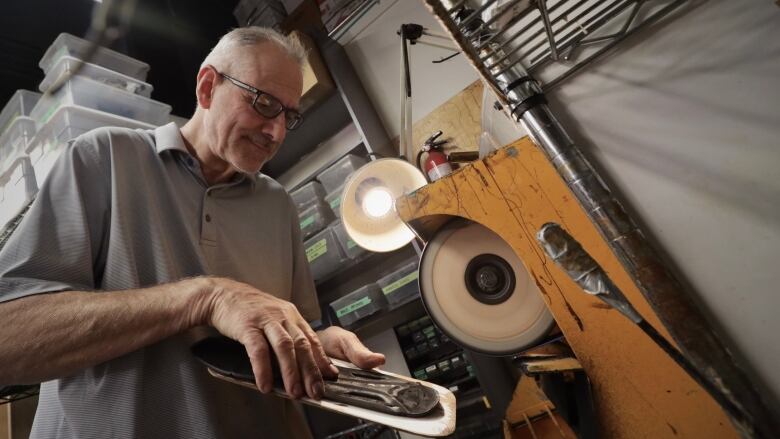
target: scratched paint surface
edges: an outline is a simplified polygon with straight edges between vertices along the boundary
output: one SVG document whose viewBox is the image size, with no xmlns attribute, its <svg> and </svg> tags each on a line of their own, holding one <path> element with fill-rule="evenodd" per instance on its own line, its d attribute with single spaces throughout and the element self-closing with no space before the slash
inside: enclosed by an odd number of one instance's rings
<svg viewBox="0 0 780 439">
<path fill-rule="evenodd" d="M 521 140 L 399 200 L 396 207 L 404 220 L 423 219 L 432 215 L 454 215 L 474 220 L 495 231 L 512 246 L 534 278 L 558 324 L 586 370 L 591 381 L 603 438 L 738 438 L 719 406 L 669 358 L 637 328 L 616 311 L 610 309 L 599 300 L 586 294 L 548 259 L 535 240 L 535 235 L 542 225 L 550 221 L 560 223 L 601 265 L 645 318 L 668 337 L 660 322 L 569 190 L 538 148 L 528 139 Z"/>
</svg>

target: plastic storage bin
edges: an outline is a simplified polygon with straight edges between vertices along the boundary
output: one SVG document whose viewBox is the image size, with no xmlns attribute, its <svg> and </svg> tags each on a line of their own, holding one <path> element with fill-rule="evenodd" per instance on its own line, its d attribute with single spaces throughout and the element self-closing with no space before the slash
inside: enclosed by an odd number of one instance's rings
<svg viewBox="0 0 780 439">
<path fill-rule="evenodd" d="M 30 116 L 31 112 L 41 97 L 40 93 L 24 90 L 17 90 L 8 101 L 0 113 L 0 135 L 8 130 L 17 117 Z"/>
<path fill-rule="evenodd" d="M 46 124 L 61 105 L 76 105 L 90 108 L 159 126 L 168 123 L 171 106 L 132 93 L 126 92 L 91 79 L 77 75 L 68 80 L 55 95 L 43 97 L 34 108 L 31 115 L 39 124 Z"/>
<path fill-rule="evenodd" d="M 84 63 L 78 71 L 77 75 L 86 77 L 104 84 L 135 94 L 149 98 L 153 90 L 152 85 L 121 73 L 90 63 Z M 39 86 L 39 90 L 44 92 L 58 81 L 62 76 L 70 73 L 76 71 L 79 64 L 82 64 L 81 60 L 70 56 L 63 56 L 46 76 Z"/>
<path fill-rule="evenodd" d="M 333 214 L 329 207 L 324 203 L 320 201 L 300 213 L 299 217 L 302 236 L 304 240 L 312 236 L 323 229 L 327 225 L 334 220 Z"/>
<path fill-rule="evenodd" d="M 419 296 L 418 275 L 418 262 L 416 258 L 407 262 L 398 269 L 377 281 L 378 286 L 392 309 L 399 306 L 415 297 Z"/>
<path fill-rule="evenodd" d="M 336 217 L 340 219 L 341 217 L 341 211 L 340 207 L 341 205 L 344 186 L 343 185 L 329 193 L 325 196 L 324 200 L 330 207 Z"/>
<path fill-rule="evenodd" d="M 30 163 L 29 159 L 25 157 L 21 157 L 14 161 L 6 171 L 0 174 L 0 231 L 3 231 L 24 208 L 30 203 L 37 192 L 37 187 Z"/>
<path fill-rule="evenodd" d="M 367 163 L 367 160 L 352 154 L 347 154 L 334 164 L 325 170 L 318 174 L 317 178 L 322 184 L 326 192 L 332 192 L 344 184 L 348 178 L 352 173 L 363 165 Z"/>
<path fill-rule="evenodd" d="M 319 182 L 315 181 L 311 181 L 298 189 L 294 190 L 290 195 L 295 205 L 299 212 L 303 211 L 319 201 L 323 200 L 325 196 L 325 190 Z"/>
<path fill-rule="evenodd" d="M 305 241 L 304 246 L 307 259 L 310 265 L 310 270 L 315 281 L 320 280 L 339 269 L 345 258 L 335 236 L 333 230 L 329 227 L 314 236 L 310 240 Z"/>
<path fill-rule="evenodd" d="M 15 160 L 23 155 L 28 145 L 36 132 L 36 123 L 32 118 L 21 116 L 15 118 L 7 130 L 0 135 L 0 173 L 4 172 Z"/>
<path fill-rule="evenodd" d="M 332 226 L 342 250 L 347 257 L 351 259 L 355 259 L 370 252 L 355 243 L 348 235 L 341 221 L 337 221 Z"/>
<path fill-rule="evenodd" d="M 29 144 L 27 149 L 35 174 L 38 184 L 42 185 L 51 168 L 68 141 L 84 133 L 93 129 L 106 126 L 151 129 L 152 125 L 115 115 L 83 107 L 66 105 L 59 108 L 46 124 L 40 126 L 38 131 Z"/>
<path fill-rule="evenodd" d="M 61 33 L 50 46 L 46 51 L 39 63 L 40 67 L 47 75 L 63 56 L 69 56 L 81 59 L 84 59 L 84 55 L 88 52 L 91 43 L 83 39 L 67 33 Z M 89 61 L 90 62 L 132 77 L 145 82 L 149 69 L 149 65 L 143 62 L 104 47 L 99 47 Z"/>
<path fill-rule="evenodd" d="M 342 326 L 349 326 L 362 319 L 372 315 L 387 308 L 387 303 L 379 287 L 375 284 L 371 283 L 360 288 L 334 301 L 330 305 L 336 316 Z"/>
</svg>

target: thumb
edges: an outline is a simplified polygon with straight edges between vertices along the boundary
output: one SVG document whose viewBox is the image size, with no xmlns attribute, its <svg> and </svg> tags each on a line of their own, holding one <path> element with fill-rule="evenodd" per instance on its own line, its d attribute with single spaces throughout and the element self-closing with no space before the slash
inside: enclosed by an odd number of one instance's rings
<svg viewBox="0 0 780 439">
<path fill-rule="evenodd" d="M 373 352 L 366 348 L 359 340 L 354 340 L 345 342 L 344 352 L 349 361 L 360 368 L 367 369 L 377 367 L 385 363 L 385 356 L 380 353 Z"/>
</svg>

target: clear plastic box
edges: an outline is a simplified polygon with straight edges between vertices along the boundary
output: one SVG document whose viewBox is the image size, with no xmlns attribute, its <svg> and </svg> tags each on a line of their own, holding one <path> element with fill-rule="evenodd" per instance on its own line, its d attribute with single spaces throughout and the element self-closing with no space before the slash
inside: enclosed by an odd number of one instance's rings
<svg viewBox="0 0 780 439">
<path fill-rule="evenodd" d="M 369 252 L 365 249 L 356 244 L 348 235 L 341 221 L 336 221 L 332 226 L 338 240 L 339 244 L 347 257 L 351 259 L 355 259 Z"/>
<path fill-rule="evenodd" d="M 148 64 L 104 47 L 99 47 L 89 61 L 90 62 L 145 82 L 149 69 Z M 48 48 L 39 63 L 40 68 L 47 74 L 57 63 L 61 57 L 68 56 L 83 59 L 92 44 L 88 41 L 67 33 L 61 33 Z"/>
<path fill-rule="evenodd" d="M 9 223 L 30 203 L 37 192 L 37 187 L 34 175 L 28 158 L 24 157 L 20 157 L 14 161 L 6 171 L 0 174 L 0 231 L 4 230 Z"/>
<path fill-rule="evenodd" d="M 36 123 L 32 118 L 22 116 L 15 118 L 7 130 L 0 135 L 0 173 L 4 172 L 11 164 L 15 160 L 24 154 L 27 147 L 36 132 Z"/>
<path fill-rule="evenodd" d="M 17 117 L 23 117 L 30 116 L 32 110 L 39 100 L 42 94 L 36 92 L 25 90 L 17 90 L 8 101 L 0 113 L 0 134 L 4 133 L 13 123 Z"/>
<path fill-rule="evenodd" d="M 325 196 L 325 190 L 319 182 L 315 181 L 312 181 L 291 192 L 291 197 L 295 205 L 299 212 L 303 211 L 319 201 L 322 201 Z"/>
<path fill-rule="evenodd" d="M 334 220 L 333 214 L 329 207 L 324 203 L 319 201 L 299 214 L 299 217 L 301 233 L 304 240 L 322 230 L 327 225 Z"/>
<path fill-rule="evenodd" d="M 418 261 L 416 258 L 409 261 L 393 272 L 383 277 L 376 282 L 378 286 L 392 309 L 403 304 L 415 297 L 419 296 L 418 275 Z"/>
<path fill-rule="evenodd" d="M 168 123 L 171 106 L 132 93 L 126 92 L 91 79 L 77 75 L 68 80 L 55 95 L 43 97 L 34 108 L 31 115 L 39 124 L 45 124 L 61 105 L 77 105 L 137 120 L 158 126 Z"/>
<path fill-rule="evenodd" d="M 38 131 L 29 144 L 26 152 L 30 158 L 38 184 L 42 184 L 54 163 L 66 145 L 68 141 L 84 133 L 93 129 L 105 126 L 152 129 L 152 125 L 115 115 L 83 107 L 66 105 L 60 107 L 46 124 L 39 126 Z"/>
<path fill-rule="evenodd" d="M 368 162 L 367 160 L 358 156 L 351 154 L 347 154 L 334 164 L 325 170 L 318 174 L 317 178 L 322 184 L 328 194 L 344 184 L 350 175 L 356 170 Z"/>
<path fill-rule="evenodd" d="M 336 217 L 340 219 L 341 217 L 341 211 L 340 207 L 341 205 L 344 186 L 343 185 L 335 190 L 329 193 L 325 196 L 324 200 L 330 207 Z"/>
<path fill-rule="evenodd" d="M 305 242 L 304 245 L 307 259 L 310 265 L 311 274 L 315 281 L 320 280 L 339 269 L 345 258 L 339 245 L 332 229 L 328 227 Z"/>
<path fill-rule="evenodd" d="M 379 287 L 375 284 L 371 283 L 360 288 L 334 301 L 330 305 L 336 316 L 339 322 L 343 326 L 349 326 L 360 320 L 370 316 L 387 308 L 387 303 Z"/>
<path fill-rule="evenodd" d="M 153 90 L 152 85 L 137 79 L 92 63 L 84 63 L 78 71 L 77 75 L 87 77 L 98 82 L 135 94 L 149 98 Z M 63 56 L 46 76 L 39 86 L 39 90 L 43 92 L 56 83 L 59 79 L 65 75 L 75 71 L 82 62 L 81 60 L 70 56 Z"/>
</svg>

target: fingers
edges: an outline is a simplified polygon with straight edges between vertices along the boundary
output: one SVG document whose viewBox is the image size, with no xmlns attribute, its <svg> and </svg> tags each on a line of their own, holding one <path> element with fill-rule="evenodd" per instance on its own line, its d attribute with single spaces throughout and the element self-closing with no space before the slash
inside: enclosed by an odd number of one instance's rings
<svg viewBox="0 0 780 439">
<path fill-rule="evenodd" d="M 292 338 L 285 328 L 278 322 L 274 321 L 267 324 L 263 329 L 263 331 L 276 355 L 286 392 L 295 399 L 300 398 L 303 394 L 296 353 L 294 342 Z"/>
<path fill-rule="evenodd" d="M 270 356 L 270 349 L 261 330 L 256 329 L 248 331 L 241 342 L 244 345 L 251 364 L 257 388 L 263 393 L 268 393 L 272 391 L 273 385 L 273 373 Z"/>
<path fill-rule="evenodd" d="M 296 355 L 299 370 L 307 395 L 311 398 L 318 400 L 322 398 L 324 391 L 324 385 L 322 375 L 314 357 L 312 341 L 307 336 L 304 330 L 291 323 L 287 323 L 284 327 L 292 337 Z"/>
<path fill-rule="evenodd" d="M 343 336 L 341 342 L 342 350 L 349 361 L 361 368 L 367 369 L 377 367 L 385 363 L 385 357 L 383 354 L 372 352 L 362 344 L 355 334 L 347 332 L 348 335 Z"/>
<path fill-rule="evenodd" d="M 304 323 L 302 329 L 310 341 L 311 343 L 313 357 L 323 377 L 333 379 L 338 376 L 338 368 L 335 367 L 326 353 L 322 342 L 316 333 L 308 324 Z"/>
</svg>

